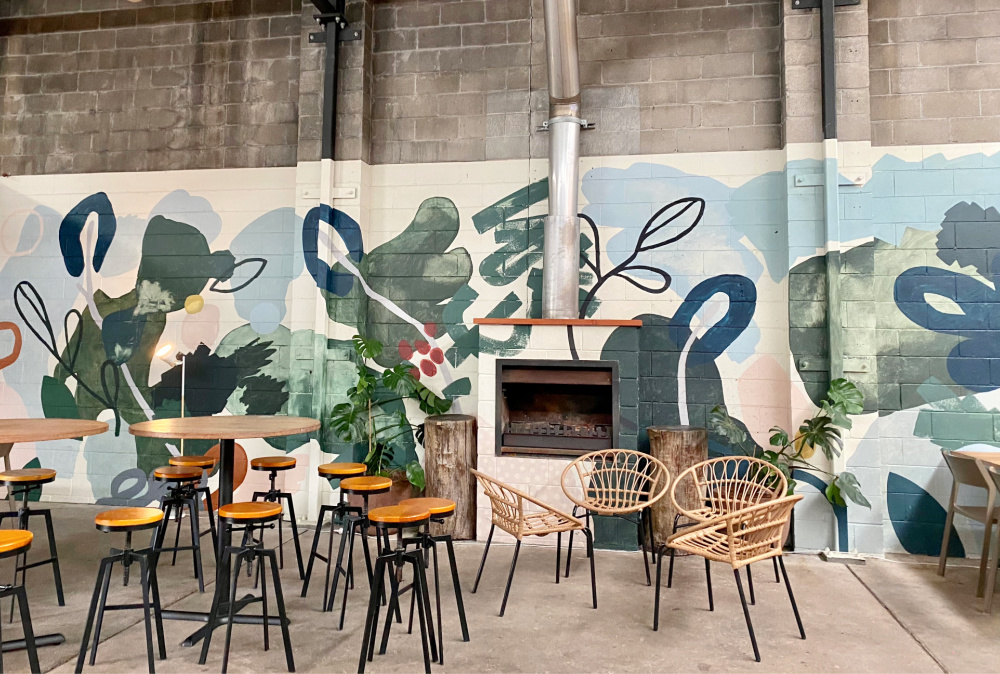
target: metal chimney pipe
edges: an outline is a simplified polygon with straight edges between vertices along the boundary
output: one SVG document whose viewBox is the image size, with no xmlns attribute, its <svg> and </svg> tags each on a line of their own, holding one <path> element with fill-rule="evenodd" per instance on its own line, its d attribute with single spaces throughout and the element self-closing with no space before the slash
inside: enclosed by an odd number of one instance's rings
<svg viewBox="0 0 1000 674">
<path fill-rule="evenodd" d="M 544 240 L 542 316 L 548 319 L 570 319 L 579 317 L 580 253 L 580 227 L 578 213 L 580 134 L 584 122 L 580 118 L 580 84 L 576 0 L 544 0 L 544 9 L 550 107 L 550 119 L 546 124 L 549 134 L 549 213 L 545 221 Z"/>
</svg>

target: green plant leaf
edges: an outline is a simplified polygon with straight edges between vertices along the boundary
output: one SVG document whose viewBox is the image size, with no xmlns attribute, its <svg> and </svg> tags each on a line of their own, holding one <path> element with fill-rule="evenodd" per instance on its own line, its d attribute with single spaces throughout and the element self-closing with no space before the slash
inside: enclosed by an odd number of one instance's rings
<svg viewBox="0 0 1000 674">
<path fill-rule="evenodd" d="M 411 461 L 406 467 L 406 475 L 409 482 L 420 491 L 424 490 L 426 486 L 426 477 L 424 469 L 418 461 Z"/>
<path fill-rule="evenodd" d="M 831 382 L 826 396 L 833 406 L 841 406 L 845 414 L 852 415 L 862 414 L 863 410 L 864 396 L 855 384 L 844 378 L 839 378 L 832 381 Z"/>
<path fill-rule="evenodd" d="M 357 334 L 352 337 L 352 340 L 355 351 L 363 360 L 374 360 L 380 356 L 384 348 L 382 343 L 375 339 L 367 339 Z"/>
<path fill-rule="evenodd" d="M 828 460 L 840 455 L 843 445 L 841 437 L 841 430 L 833 423 L 831 418 L 827 416 L 819 416 L 805 420 L 799 428 L 799 446 L 810 446 L 822 449 Z"/>
<path fill-rule="evenodd" d="M 417 382 L 414 396 L 421 410 L 428 415 L 437 415 L 446 413 L 452 407 L 452 401 L 438 396 L 421 383 Z"/>
<path fill-rule="evenodd" d="M 856 504 L 871 509 L 871 504 L 862 493 L 859 482 L 854 474 L 846 471 L 840 474 L 834 482 L 839 485 L 839 491 Z"/>
<path fill-rule="evenodd" d="M 769 441 L 771 446 L 780 447 L 787 447 L 789 444 L 789 437 L 787 432 L 779 427 L 775 426 L 770 429 L 771 434 Z"/>
<path fill-rule="evenodd" d="M 836 479 L 827 486 L 824 492 L 827 499 L 831 504 L 842 506 L 847 506 L 841 494 L 841 490 L 837 485 Z"/>
<path fill-rule="evenodd" d="M 797 485 L 797 481 L 792 479 L 788 479 L 787 482 L 788 486 L 788 490 L 785 496 L 789 496 L 794 494 Z"/>
<path fill-rule="evenodd" d="M 331 415 L 331 429 L 340 441 L 353 444 L 367 442 L 367 415 L 365 409 L 348 403 L 343 403 L 335 406 Z"/>
<path fill-rule="evenodd" d="M 730 442 L 738 445 L 746 439 L 747 435 L 744 429 L 739 426 L 731 417 L 723 406 L 716 406 L 710 411 L 708 421 L 711 432 L 728 439 Z"/>
<path fill-rule="evenodd" d="M 418 380 L 410 372 L 413 366 L 408 363 L 401 363 L 386 369 L 382 374 L 382 381 L 385 387 L 404 397 L 412 397 L 415 393 L 419 384 Z"/>
</svg>

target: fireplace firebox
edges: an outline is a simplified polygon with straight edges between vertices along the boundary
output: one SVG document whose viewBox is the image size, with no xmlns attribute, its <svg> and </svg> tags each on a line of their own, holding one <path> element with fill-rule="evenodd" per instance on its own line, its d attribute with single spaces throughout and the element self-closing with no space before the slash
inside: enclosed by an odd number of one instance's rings
<svg viewBox="0 0 1000 674">
<path fill-rule="evenodd" d="M 615 448 L 618 444 L 619 424 L 619 385 L 617 361 L 540 360 L 498 359 L 496 363 L 496 455 L 575 456 L 592 451 Z"/>
</svg>

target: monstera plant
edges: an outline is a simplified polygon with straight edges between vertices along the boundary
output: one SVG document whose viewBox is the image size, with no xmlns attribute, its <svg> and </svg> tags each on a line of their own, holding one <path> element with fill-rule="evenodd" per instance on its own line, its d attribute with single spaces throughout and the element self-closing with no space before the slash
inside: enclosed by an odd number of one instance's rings
<svg viewBox="0 0 1000 674">
<path fill-rule="evenodd" d="M 818 449 L 831 461 L 843 450 L 843 432 L 852 429 L 851 415 L 863 412 L 863 395 L 852 382 L 842 378 L 833 380 L 816 413 L 802 423 L 794 434 L 776 426 L 770 429 L 770 449 L 760 450 L 749 438 L 744 427 L 731 418 L 724 407 L 716 406 L 709 415 L 709 424 L 712 432 L 727 439 L 735 449 L 746 455 L 757 456 L 773 465 L 787 477 L 789 494 L 794 493 L 796 482 L 792 477 L 795 469 L 818 474 L 829 480 L 824 494 L 833 505 L 846 506 L 845 497 L 859 505 L 870 508 L 870 504 L 863 494 L 856 476 L 849 472 L 832 473 L 810 462 Z"/>
<path fill-rule="evenodd" d="M 416 402 L 422 412 L 429 415 L 442 414 L 450 409 L 452 401 L 438 396 L 417 380 L 412 373 L 413 365 L 409 363 L 400 363 L 379 373 L 368 365 L 382 354 L 383 346 L 379 341 L 356 335 L 352 338 L 358 382 L 346 391 L 349 402 L 336 405 L 332 411 L 331 428 L 336 437 L 343 442 L 368 448 L 363 462 L 367 465 L 369 475 L 389 475 L 404 471 L 407 479 L 418 491 L 425 488 L 425 473 L 418 460 L 402 465 L 396 458 L 414 438 L 418 440 L 422 437 L 422 427 L 409 423 L 404 404 L 407 399 Z"/>
</svg>

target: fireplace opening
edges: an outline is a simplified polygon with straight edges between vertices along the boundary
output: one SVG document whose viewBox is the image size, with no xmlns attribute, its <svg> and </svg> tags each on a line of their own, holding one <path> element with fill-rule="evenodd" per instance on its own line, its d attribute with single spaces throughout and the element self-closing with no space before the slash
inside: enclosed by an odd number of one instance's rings
<svg viewBox="0 0 1000 674">
<path fill-rule="evenodd" d="M 510 359 L 497 361 L 496 432 L 497 454 L 572 456 L 617 447 L 619 418 L 617 361 L 534 361 Z"/>
</svg>

